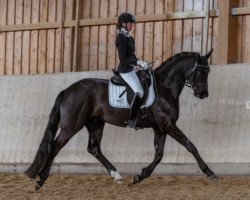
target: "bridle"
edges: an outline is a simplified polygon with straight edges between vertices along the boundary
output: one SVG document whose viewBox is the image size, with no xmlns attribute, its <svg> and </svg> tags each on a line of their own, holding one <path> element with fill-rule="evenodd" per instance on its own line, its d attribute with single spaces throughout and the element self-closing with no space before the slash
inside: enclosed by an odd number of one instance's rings
<svg viewBox="0 0 250 200">
<path fill-rule="evenodd" d="M 181 85 L 186 86 L 195 90 L 195 87 L 198 86 L 208 86 L 208 83 L 198 83 L 194 81 L 196 76 L 196 72 L 199 71 L 208 71 L 210 70 L 208 65 L 203 65 L 198 63 L 198 59 L 195 60 L 194 66 L 189 76 L 184 81 L 177 78 L 173 77 L 168 74 L 166 76 L 168 79 L 176 82 L 180 84 Z M 151 70 L 155 76 L 155 74 L 159 74 L 161 73 L 154 71 L 156 70 Z M 154 81 L 155 83 L 155 78 Z"/>
<path fill-rule="evenodd" d="M 208 71 L 209 69 L 207 65 L 204 65 L 198 64 L 198 60 L 197 59 L 192 70 L 190 74 L 183 84 L 186 86 L 194 89 L 197 86 L 206 86 L 209 84 L 207 83 L 200 83 L 194 82 L 197 70 L 198 71 Z M 191 79 L 193 80 L 190 80 Z"/>
</svg>

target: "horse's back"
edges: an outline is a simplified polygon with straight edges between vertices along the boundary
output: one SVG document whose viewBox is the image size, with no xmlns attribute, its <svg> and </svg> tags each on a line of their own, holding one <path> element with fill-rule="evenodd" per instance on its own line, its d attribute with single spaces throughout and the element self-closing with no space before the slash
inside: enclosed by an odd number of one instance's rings
<svg viewBox="0 0 250 200">
<path fill-rule="evenodd" d="M 81 102 L 85 101 L 91 97 L 92 96 L 97 94 L 98 93 L 103 93 L 103 92 L 107 93 L 108 85 L 108 80 L 106 79 L 88 78 L 84 79 L 82 79 L 74 83 L 64 90 L 64 99 L 68 99 L 76 103 L 76 102 L 81 101 Z"/>
<path fill-rule="evenodd" d="M 71 89 L 75 87 L 81 86 L 86 88 L 90 87 L 99 86 L 107 86 L 108 84 L 109 79 L 108 81 L 108 79 L 92 78 L 84 78 L 86 79 L 82 79 L 74 83 L 67 88 L 66 87 L 66 91 L 67 89 Z"/>
</svg>

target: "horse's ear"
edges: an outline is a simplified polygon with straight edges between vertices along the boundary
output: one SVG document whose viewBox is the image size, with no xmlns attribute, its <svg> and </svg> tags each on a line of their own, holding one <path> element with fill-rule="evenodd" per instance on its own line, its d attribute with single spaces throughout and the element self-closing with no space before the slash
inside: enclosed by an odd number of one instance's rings
<svg viewBox="0 0 250 200">
<path fill-rule="evenodd" d="M 212 49 L 205 55 L 206 59 L 209 59 L 213 51 L 213 49 Z"/>
</svg>

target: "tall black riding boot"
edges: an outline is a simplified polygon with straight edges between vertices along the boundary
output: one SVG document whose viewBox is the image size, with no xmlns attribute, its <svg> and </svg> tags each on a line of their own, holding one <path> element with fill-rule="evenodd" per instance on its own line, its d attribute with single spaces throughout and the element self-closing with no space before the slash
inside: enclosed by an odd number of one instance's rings
<svg viewBox="0 0 250 200">
<path fill-rule="evenodd" d="M 131 128 L 136 130 L 136 120 L 137 114 L 139 110 L 141 102 L 141 98 L 139 94 L 140 93 L 135 93 L 134 99 L 133 100 L 131 104 L 131 106 L 129 118 L 127 122 L 127 127 Z"/>
</svg>

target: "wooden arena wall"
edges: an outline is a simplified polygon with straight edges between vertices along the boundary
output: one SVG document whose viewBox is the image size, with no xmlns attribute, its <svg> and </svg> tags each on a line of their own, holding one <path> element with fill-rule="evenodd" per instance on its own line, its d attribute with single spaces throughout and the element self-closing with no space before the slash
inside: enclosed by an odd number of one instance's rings
<svg viewBox="0 0 250 200">
<path fill-rule="evenodd" d="M 0 75 L 19 74 L 39 74 L 78 71 L 101 70 L 114 68 L 118 63 L 118 59 L 115 46 L 115 39 L 117 32 L 115 25 L 118 14 L 127 11 L 137 15 L 138 22 L 133 32 L 136 42 L 136 53 L 138 57 L 150 61 L 154 61 L 154 67 L 158 65 L 169 57 L 179 52 L 186 51 L 194 51 L 205 53 L 212 48 L 216 49 L 212 57 L 211 64 L 237 62 L 250 62 L 250 0 L 232 0 L 228 1 L 222 0 L 0 0 Z M 238 8 L 233 10 L 234 16 L 231 16 L 231 8 Z"/>
</svg>

